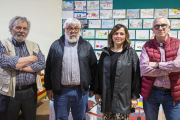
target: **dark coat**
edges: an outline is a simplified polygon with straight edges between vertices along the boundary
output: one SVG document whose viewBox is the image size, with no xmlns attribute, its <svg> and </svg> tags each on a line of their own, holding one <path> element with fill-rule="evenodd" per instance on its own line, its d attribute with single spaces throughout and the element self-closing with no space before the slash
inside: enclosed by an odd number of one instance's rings
<svg viewBox="0 0 180 120">
<path fill-rule="evenodd" d="M 53 90 L 54 93 L 60 95 L 61 93 L 61 78 L 62 62 L 64 51 L 65 39 L 65 35 L 64 35 L 59 39 L 57 40 L 51 45 L 46 62 L 46 66 L 44 79 L 45 85 L 44 85 L 47 91 L 49 90 Z M 80 36 L 78 43 L 78 55 L 80 70 L 80 81 L 82 93 L 83 95 L 87 93 L 89 90 L 89 84 L 90 86 L 90 90 L 93 91 L 95 77 L 97 66 L 97 59 L 93 50 L 92 46 L 86 41 L 81 37 Z"/>
<path fill-rule="evenodd" d="M 136 51 L 129 46 L 127 46 L 127 47 L 123 49 L 122 53 L 118 59 L 117 62 L 116 74 L 114 83 L 114 87 L 112 101 L 112 109 L 117 113 L 121 113 L 130 114 L 128 113 L 134 112 L 134 109 L 130 109 L 131 107 L 131 98 L 139 98 L 141 84 L 141 80 L 139 63 L 139 59 L 136 53 Z M 109 48 L 104 48 L 100 58 L 98 65 L 98 69 L 97 71 L 94 89 L 94 94 L 98 94 L 101 95 L 102 98 L 101 109 L 102 112 L 106 112 L 105 109 L 105 105 L 106 103 L 102 101 L 104 100 L 105 102 L 106 98 L 106 80 L 110 80 L 110 66 L 111 62 L 110 59 Z"/>
</svg>

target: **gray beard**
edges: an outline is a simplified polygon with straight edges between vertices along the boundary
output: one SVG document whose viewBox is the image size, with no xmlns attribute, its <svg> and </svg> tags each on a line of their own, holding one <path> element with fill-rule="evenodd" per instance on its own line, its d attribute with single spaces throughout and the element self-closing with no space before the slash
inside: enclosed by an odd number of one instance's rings
<svg viewBox="0 0 180 120">
<path fill-rule="evenodd" d="M 79 41 L 79 39 L 80 35 L 78 35 L 74 38 L 71 39 L 70 36 L 68 36 L 65 32 L 65 39 L 70 43 L 75 43 Z"/>
<path fill-rule="evenodd" d="M 24 40 L 25 42 L 26 37 L 25 36 L 21 39 L 19 39 L 21 38 L 16 35 L 16 37 L 12 31 L 12 35 L 15 40 L 19 43 L 23 42 Z"/>
</svg>

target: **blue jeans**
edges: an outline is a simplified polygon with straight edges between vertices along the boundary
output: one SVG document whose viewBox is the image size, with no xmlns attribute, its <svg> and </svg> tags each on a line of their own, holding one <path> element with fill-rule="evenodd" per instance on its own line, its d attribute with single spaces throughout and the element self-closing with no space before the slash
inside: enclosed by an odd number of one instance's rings
<svg viewBox="0 0 180 120">
<path fill-rule="evenodd" d="M 146 117 L 146 120 L 157 120 L 158 118 L 158 113 L 160 104 L 162 104 L 163 109 L 165 114 L 166 120 L 180 120 L 180 101 L 179 101 L 175 103 L 174 104 L 173 99 L 171 95 L 171 91 L 168 89 L 164 91 L 160 90 L 155 87 L 153 87 L 151 92 L 147 100 L 143 99 L 143 106 Z"/>
<path fill-rule="evenodd" d="M 87 110 L 88 106 L 88 99 L 89 93 L 88 93 L 83 96 L 81 91 L 81 87 L 77 86 L 79 87 L 74 87 L 70 88 L 66 87 L 62 87 L 62 94 L 60 96 L 56 94 L 54 94 L 54 104 L 55 114 L 56 120 L 67 120 L 69 114 L 70 108 L 71 106 L 72 117 L 73 115 L 73 120 L 85 120 L 85 114 Z"/>
</svg>

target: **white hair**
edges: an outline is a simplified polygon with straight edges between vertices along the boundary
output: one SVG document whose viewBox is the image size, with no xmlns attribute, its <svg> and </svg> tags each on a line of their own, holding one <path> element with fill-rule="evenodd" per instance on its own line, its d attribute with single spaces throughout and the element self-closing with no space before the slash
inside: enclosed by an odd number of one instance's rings
<svg viewBox="0 0 180 120">
<path fill-rule="evenodd" d="M 79 20 L 75 18 L 68 18 L 65 22 L 63 26 L 63 28 L 66 28 L 66 25 L 69 24 L 78 24 L 81 29 L 81 24 Z"/>
<path fill-rule="evenodd" d="M 158 17 L 154 19 L 152 26 L 153 29 L 155 20 L 163 18 L 167 20 L 167 25 L 170 26 L 170 21 L 165 17 L 164 17 L 160 16 L 162 17 Z"/>
<path fill-rule="evenodd" d="M 9 29 L 11 30 L 13 27 L 15 22 L 18 21 L 18 22 L 21 21 L 25 21 L 26 22 L 28 27 L 28 32 L 30 29 L 30 21 L 28 21 L 26 17 L 16 16 L 12 18 L 9 23 Z"/>
</svg>

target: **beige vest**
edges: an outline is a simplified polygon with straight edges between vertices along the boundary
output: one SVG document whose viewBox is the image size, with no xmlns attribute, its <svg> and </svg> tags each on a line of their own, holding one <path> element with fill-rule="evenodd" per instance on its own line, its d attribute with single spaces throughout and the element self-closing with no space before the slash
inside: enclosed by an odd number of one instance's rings
<svg viewBox="0 0 180 120">
<path fill-rule="evenodd" d="M 15 93 L 16 79 L 16 70 L 7 70 L 0 68 L 0 92 L 1 94 L 13 97 L 15 97 Z M 4 46 L 6 49 L 8 56 L 14 56 L 16 55 L 15 52 L 14 46 L 12 42 L 12 38 L 7 38 L 9 39 L 1 40 L 1 41 Z M 36 43 L 26 40 L 25 39 L 25 43 L 27 47 L 27 49 L 30 55 L 33 55 L 33 52 L 37 54 L 38 54 L 39 50 L 38 45 Z M 36 77 L 36 81 L 37 87 L 39 90 L 39 91 L 43 91 L 43 89 L 41 81 L 41 72 L 38 72 Z"/>
</svg>

